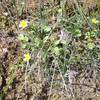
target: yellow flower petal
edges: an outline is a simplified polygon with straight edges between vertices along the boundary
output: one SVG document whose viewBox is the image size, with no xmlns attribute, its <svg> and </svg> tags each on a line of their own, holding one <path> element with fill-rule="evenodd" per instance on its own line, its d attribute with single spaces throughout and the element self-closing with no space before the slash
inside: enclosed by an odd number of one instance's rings
<svg viewBox="0 0 100 100">
<path fill-rule="evenodd" d="M 24 54 L 24 61 L 29 61 L 31 58 L 30 54 L 28 53 L 26 54 Z"/>
<path fill-rule="evenodd" d="M 92 21 L 93 24 L 96 24 L 100 21 L 96 20 L 96 18 L 93 18 Z"/>
<path fill-rule="evenodd" d="M 20 21 L 19 27 L 22 28 L 24 28 L 28 26 L 28 22 L 24 20 Z"/>
</svg>

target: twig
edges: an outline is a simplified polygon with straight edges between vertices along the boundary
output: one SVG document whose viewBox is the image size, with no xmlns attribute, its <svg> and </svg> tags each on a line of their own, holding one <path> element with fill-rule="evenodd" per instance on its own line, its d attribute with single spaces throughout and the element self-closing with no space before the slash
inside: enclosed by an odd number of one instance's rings
<svg viewBox="0 0 100 100">
<path fill-rule="evenodd" d="M 66 83 L 63 76 L 62 72 L 58 64 L 58 62 L 56 62 L 56 64 L 60 73 L 62 80 L 64 86 L 68 96 L 69 96 L 68 91 L 68 87 L 67 89 Z"/>
<path fill-rule="evenodd" d="M 86 84 L 74 83 L 70 84 L 73 85 L 80 85 L 84 86 L 95 89 L 100 92 L 99 88 L 94 87 Z"/>
<path fill-rule="evenodd" d="M 48 100 L 50 100 L 51 92 L 52 92 L 53 82 L 55 74 L 56 64 L 53 70 L 53 73 L 51 83 L 50 87 Z"/>
</svg>

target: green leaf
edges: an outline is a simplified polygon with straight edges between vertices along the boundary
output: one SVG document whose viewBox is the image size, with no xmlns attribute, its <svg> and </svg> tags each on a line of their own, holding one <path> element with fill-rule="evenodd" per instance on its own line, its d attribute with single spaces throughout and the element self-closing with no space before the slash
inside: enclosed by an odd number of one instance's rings
<svg viewBox="0 0 100 100">
<path fill-rule="evenodd" d="M 40 47 L 39 46 L 41 42 L 42 41 L 38 38 L 35 38 L 35 43 L 36 47 Z"/>
<path fill-rule="evenodd" d="M 28 37 L 22 34 L 19 34 L 18 37 L 19 40 L 23 41 L 28 42 L 29 38 L 28 40 Z"/>
<path fill-rule="evenodd" d="M 88 49 L 92 49 L 91 50 L 95 47 L 95 44 L 93 43 L 88 43 L 87 45 Z"/>
<path fill-rule="evenodd" d="M 27 42 L 29 41 L 27 40 L 29 40 L 27 36 L 24 36 L 24 41 Z"/>
<path fill-rule="evenodd" d="M 57 12 L 62 13 L 62 9 L 61 8 L 57 10 L 59 11 Z"/>
<path fill-rule="evenodd" d="M 51 31 L 51 27 L 49 26 L 44 26 L 43 28 L 45 32 L 50 32 Z"/>
<path fill-rule="evenodd" d="M 22 44 L 21 48 L 22 47 L 24 49 L 25 49 L 27 45 L 26 44 Z"/>
<path fill-rule="evenodd" d="M 67 44 L 66 40 L 62 40 L 61 43 L 65 45 Z"/>
<path fill-rule="evenodd" d="M 49 36 L 46 36 L 45 38 L 44 36 L 43 43 L 47 42 L 47 41 L 49 38 Z"/>
<path fill-rule="evenodd" d="M 23 34 L 19 34 L 18 37 L 19 40 L 23 40 L 24 39 L 24 35 Z"/>
<path fill-rule="evenodd" d="M 54 45 L 57 46 L 60 42 L 60 40 L 58 40 L 54 42 Z"/>
<path fill-rule="evenodd" d="M 55 53 L 57 55 L 61 54 L 60 53 L 60 49 L 58 47 L 54 47 L 53 49 L 53 53 Z"/>
<path fill-rule="evenodd" d="M 3 96 L 5 95 L 1 94 L 0 95 L 0 100 L 3 100 Z"/>
<path fill-rule="evenodd" d="M 77 31 L 76 29 L 74 34 L 76 37 L 80 37 L 81 36 L 81 32 L 78 28 Z"/>
</svg>

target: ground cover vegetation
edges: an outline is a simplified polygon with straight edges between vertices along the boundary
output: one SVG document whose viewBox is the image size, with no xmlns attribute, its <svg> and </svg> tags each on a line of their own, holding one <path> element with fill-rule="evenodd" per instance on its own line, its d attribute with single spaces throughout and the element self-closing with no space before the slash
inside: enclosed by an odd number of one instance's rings
<svg viewBox="0 0 100 100">
<path fill-rule="evenodd" d="M 26 0 L 1 0 L 0 3 L 0 100 L 99 100 L 100 98 L 100 15 L 100 0 Z"/>
</svg>

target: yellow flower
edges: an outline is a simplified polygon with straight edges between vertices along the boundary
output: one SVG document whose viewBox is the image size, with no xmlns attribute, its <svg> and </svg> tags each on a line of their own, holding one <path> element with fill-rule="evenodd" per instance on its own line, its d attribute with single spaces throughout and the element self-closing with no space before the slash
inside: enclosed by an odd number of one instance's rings
<svg viewBox="0 0 100 100">
<path fill-rule="evenodd" d="M 19 27 L 22 28 L 24 28 L 28 26 L 28 21 L 24 20 L 20 21 Z"/>
<path fill-rule="evenodd" d="M 27 54 L 24 54 L 24 61 L 28 61 L 32 58 L 31 57 L 29 53 L 25 53 Z"/>
<path fill-rule="evenodd" d="M 93 24 L 96 24 L 100 21 L 96 20 L 96 18 L 93 18 L 92 21 Z"/>
</svg>

